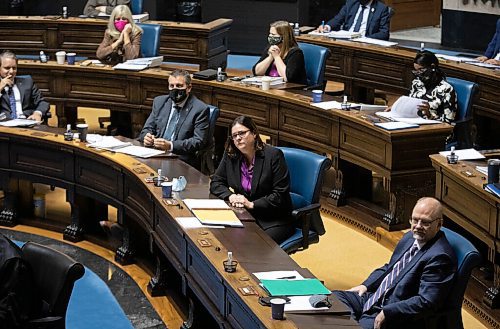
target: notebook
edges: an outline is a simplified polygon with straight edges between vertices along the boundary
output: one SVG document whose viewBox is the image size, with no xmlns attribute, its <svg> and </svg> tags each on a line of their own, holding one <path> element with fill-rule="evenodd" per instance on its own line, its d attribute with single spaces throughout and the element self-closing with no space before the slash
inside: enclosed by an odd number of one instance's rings
<svg viewBox="0 0 500 329">
<path fill-rule="evenodd" d="M 314 295 L 321 294 L 328 295 L 331 293 L 319 280 L 314 278 L 315 279 L 306 279 L 298 280 L 294 279 L 290 280 L 285 279 L 273 280 L 261 280 L 261 283 L 264 289 L 266 289 L 270 296 L 297 296 Z"/>
<path fill-rule="evenodd" d="M 243 227 L 243 225 L 234 212 L 223 200 L 217 199 L 184 199 L 183 201 L 186 206 L 203 225 L 218 225 L 234 227 Z"/>
</svg>

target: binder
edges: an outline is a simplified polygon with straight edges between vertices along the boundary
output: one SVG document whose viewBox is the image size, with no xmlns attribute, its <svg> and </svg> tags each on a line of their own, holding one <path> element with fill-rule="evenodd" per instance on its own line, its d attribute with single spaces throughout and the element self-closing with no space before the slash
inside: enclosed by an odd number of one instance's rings
<svg viewBox="0 0 500 329">
<path fill-rule="evenodd" d="M 289 280 L 284 279 L 272 280 L 261 280 L 262 285 L 267 291 L 271 296 L 297 296 L 314 295 L 321 294 L 328 295 L 332 293 L 327 289 L 319 280 L 314 278 L 315 279 Z"/>
</svg>

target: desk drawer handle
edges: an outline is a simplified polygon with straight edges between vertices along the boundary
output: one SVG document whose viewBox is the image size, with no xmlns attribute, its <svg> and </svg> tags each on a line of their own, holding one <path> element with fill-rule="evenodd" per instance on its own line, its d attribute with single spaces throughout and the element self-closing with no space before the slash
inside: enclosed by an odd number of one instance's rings
<svg viewBox="0 0 500 329">
<path fill-rule="evenodd" d="M 448 185 L 444 184 L 444 195 L 447 196 L 448 194 Z"/>
</svg>

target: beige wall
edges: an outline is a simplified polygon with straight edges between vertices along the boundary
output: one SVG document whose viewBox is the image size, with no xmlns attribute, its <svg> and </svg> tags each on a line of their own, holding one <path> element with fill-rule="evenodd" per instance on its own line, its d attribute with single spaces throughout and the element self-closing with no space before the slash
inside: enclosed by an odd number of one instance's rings
<svg viewBox="0 0 500 329">
<path fill-rule="evenodd" d="M 464 11 L 482 13 L 488 14 L 499 15 L 500 17 L 500 6 L 498 0 L 490 0 L 484 4 L 481 0 L 468 0 L 468 3 L 464 5 L 463 0 L 443 0 L 443 9 Z M 492 1 L 494 2 L 494 6 L 492 8 Z"/>
</svg>

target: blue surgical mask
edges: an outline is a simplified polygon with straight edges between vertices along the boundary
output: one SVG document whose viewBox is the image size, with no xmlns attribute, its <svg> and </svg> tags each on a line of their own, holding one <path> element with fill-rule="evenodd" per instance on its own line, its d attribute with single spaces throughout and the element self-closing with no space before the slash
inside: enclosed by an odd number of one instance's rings
<svg viewBox="0 0 500 329">
<path fill-rule="evenodd" d="M 180 176 L 177 178 L 173 178 L 172 181 L 172 191 L 178 192 L 182 191 L 186 188 L 187 184 L 187 181 L 185 177 L 184 176 Z"/>
</svg>

